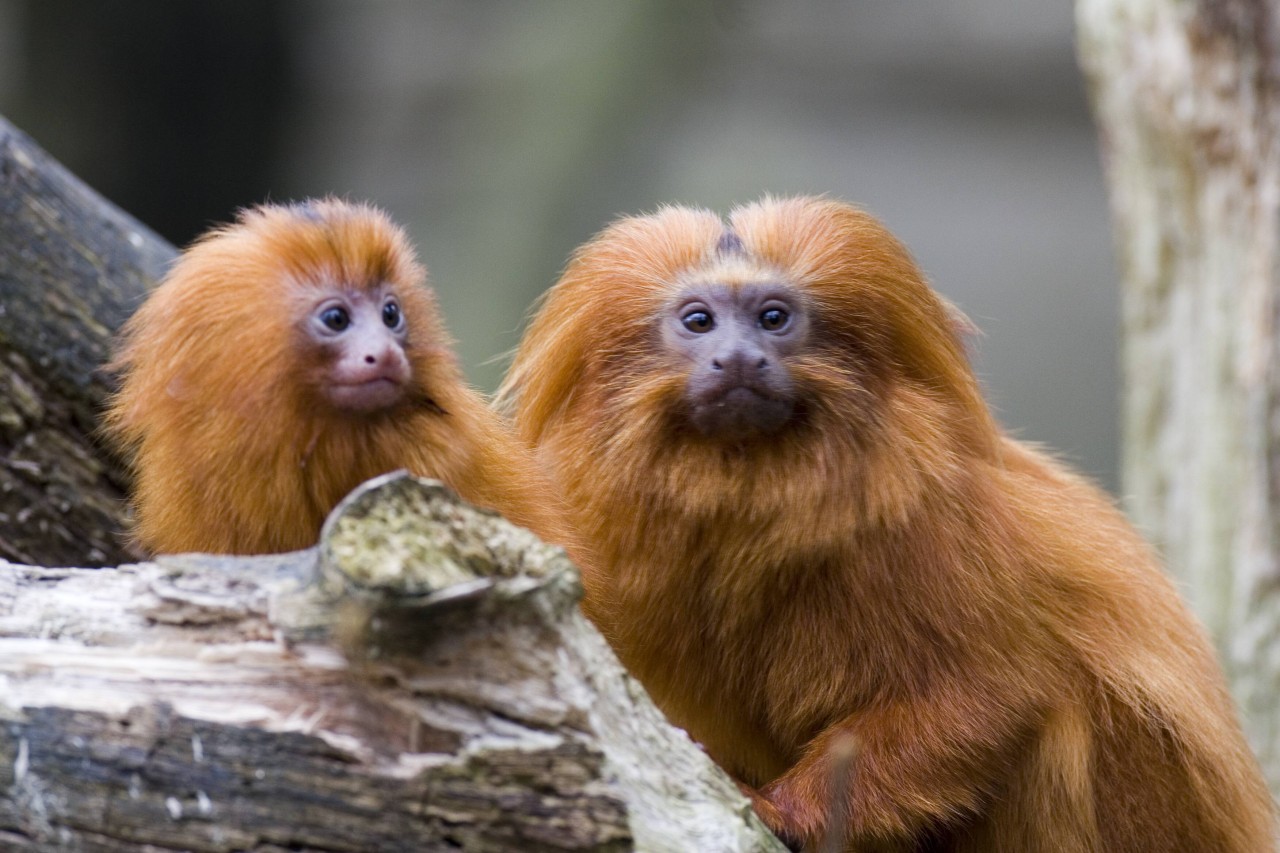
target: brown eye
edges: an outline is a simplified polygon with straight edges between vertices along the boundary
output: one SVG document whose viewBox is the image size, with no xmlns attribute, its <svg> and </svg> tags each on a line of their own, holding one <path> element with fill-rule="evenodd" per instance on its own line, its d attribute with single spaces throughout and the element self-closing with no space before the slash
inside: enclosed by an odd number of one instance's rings
<svg viewBox="0 0 1280 853">
<path fill-rule="evenodd" d="M 394 301 L 389 301 L 383 306 L 382 313 L 382 319 L 386 327 L 390 329 L 395 329 L 399 327 L 403 318 L 401 310 L 398 304 Z"/>
<path fill-rule="evenodd" d="M 789 319 L 789 313 L 782 309 L 776 308 L 772 308 L 766 310 L 761 313 L 759 320 L 761 328 L 767 331 L 778 331 L 785 327 Z"/>
<path fill-rule="evenodd" d="M 349 327 L 351 322 L 350 316 L 346 309 L 336 306 L 325 309 L 321 314 L 319 319 L 325 327 L 335 332 L 339 332 L 343 331 Z"/>
<path fill-rule="evenodd" d="M 714 325 L 713 319 L 709 313 L 705 311 L 693 311 L 681 317 L 684 327 L 696 333 L 704 333 L 710 331 Z"/>
</svg>

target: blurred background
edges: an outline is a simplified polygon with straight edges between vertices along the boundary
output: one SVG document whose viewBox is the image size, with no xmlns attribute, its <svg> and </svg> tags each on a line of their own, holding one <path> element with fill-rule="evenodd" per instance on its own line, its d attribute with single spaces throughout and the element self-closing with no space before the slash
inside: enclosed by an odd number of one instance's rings
<svg viewBox="0 0 1280 853">
<path fill-rule="evenodd" d="M 911 248 L 936 287 L 964 309 L 985 334 L 973 343 L 976 366 L 1002 422 L 1018 436 L 1047 444 L 1107 487 L 1116 487 L 1118 298 L 1098 148 L 1074 55 L 1071 4 L 968 0 L 538 0 L 218 0 L 0 0 L 0 112 L 106 196 L 179 246 L 249 203 L 327 194 L 375 201 L 405 225 L 418 243 L 473 384 L 495 388 L 531 303 L 555 278 L 571 251 L 615 216 L 678 201 L 723 211 L 764 194 L 824 193 L 861 204 L 881 217 Z"/>
</svg>

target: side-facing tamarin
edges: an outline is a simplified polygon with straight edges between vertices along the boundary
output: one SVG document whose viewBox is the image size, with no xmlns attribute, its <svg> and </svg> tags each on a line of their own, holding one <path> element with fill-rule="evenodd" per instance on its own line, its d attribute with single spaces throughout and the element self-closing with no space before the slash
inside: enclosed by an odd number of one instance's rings
<svg viewBox="0 0 1280 853">
<path fill-rule="evenodd" d="M 578 251 L 531 321 L 501 394 L 565 497 L 597 565 L 587 575 L 586 610 L 666 713 L 742 783 L 765 822 L 791 841 L 837 843 L 858 851 L 1251 851 L 1273 850 L 1273 804 L 1241 731 L 1209 643 L 1147 546 L 1101 492 L 1045 455 L 1002 434 L 990 414 L 965 354 L 958 315 L 932 291 L 906 249 L 871 215 L 830 200 L 799 198 L 740 206 L 724 221 L 707 211 L 677 207 L 618 221 Z"/>
<path fill-rule="evenodd" d="M 479 394 L 465 385 L 422 268 L 403 230 L 372 206 L 330 199 L 246 209 L 235 223 L 213 229 L 190 246 L 126 325 L 114 364 L 121 384 L 105 418 L 105 431 L 133 462 L 137 541 L 150 552 L 276 552 L 314 545 L 325 516 L 346 493 L 369 477 L 400 468 L 442 480 L 470 502 L 496 510 L 551 541 L 564 542 L 561 517 L 527 448 Z"/>
</svg>

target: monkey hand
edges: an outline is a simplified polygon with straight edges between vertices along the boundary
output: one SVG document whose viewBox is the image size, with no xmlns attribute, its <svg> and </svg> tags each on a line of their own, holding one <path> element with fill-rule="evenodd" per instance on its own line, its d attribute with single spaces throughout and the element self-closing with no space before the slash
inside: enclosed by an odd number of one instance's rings
<svg viewBox="0 0 1280 853">
<path fill-rule="evenodd" d="M 784 803 L 774 801 L 761 791 L 741 782 L 737 782 L 739 789 L 750 801 L 755 812 L 772 832 L 792 851 L 802 851 L 807 838 L 812 837 L 803 834 Z"/>
<path fill-rule="evenodd" d="M 849 841 L 917 838 L 929 829 L 978 811 L 991 768 L 1000 765 L 1017 738 L 1020 722 L 1031 717 L 1031 710 L 1011 702 L 994 702 L 987 684 L 956 680 L 935 682 L 934 690 L 848 716 L 823 730 L 806 746 L 800 760 L 785 773 L 752 795 L 752 802 L 763 821 L 781 837 L 842 850 Z M 963 738 L 966 723 L 986 735 L 982 738 Z"/>
</svg>

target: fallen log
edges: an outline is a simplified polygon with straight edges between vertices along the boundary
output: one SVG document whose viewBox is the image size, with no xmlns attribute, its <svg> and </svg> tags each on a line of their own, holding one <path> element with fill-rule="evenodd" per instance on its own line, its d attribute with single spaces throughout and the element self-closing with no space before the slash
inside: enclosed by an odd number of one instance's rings
<svg viewBox="0 0 1280 853">
<path fill-rule="evenodd" d="M 732 783 L 681 731 L 670 727 L 578 609 L 578 575 L 563 553 L 493 514 L 464 505 L 440 484 L 393 473 L 363 486 L 334 511 L 316 549 L 271 557 L 231 558 L 189 555 L 95 571 L 6 565 L 0 575 L 0 846 L 7 850 L 155 851 L 686 850 L 782 850 Z"/>
</svg>

